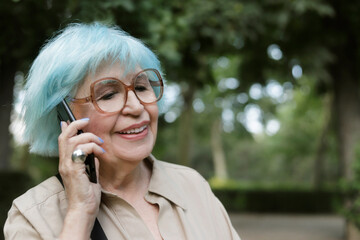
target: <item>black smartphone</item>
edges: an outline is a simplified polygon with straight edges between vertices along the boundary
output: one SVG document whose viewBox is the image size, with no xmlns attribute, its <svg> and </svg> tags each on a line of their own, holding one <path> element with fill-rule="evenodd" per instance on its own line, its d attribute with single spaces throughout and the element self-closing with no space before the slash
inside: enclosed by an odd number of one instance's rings
<svg viewBox="0 0 360 240">
<path fill-rule="evenodd" d="M 65 99 L 64 99 L 58 104 L 57 109 L 57 113 L 59 121 L 63 121 L 67 122 L 68 121 L 72 122 L 76 120 L 72 112 Z M 95 165 L 94 154 L 92 153 L 87 156 L 87 157 L 85 161 L 86 169 L 86 171 L 89 177 L 89 180 L 94 183 L 97 183 L 96 170 Z M 79 134 L 83 133 L 83 131 L 79 130 L 77 134 Z"/>
</svg>

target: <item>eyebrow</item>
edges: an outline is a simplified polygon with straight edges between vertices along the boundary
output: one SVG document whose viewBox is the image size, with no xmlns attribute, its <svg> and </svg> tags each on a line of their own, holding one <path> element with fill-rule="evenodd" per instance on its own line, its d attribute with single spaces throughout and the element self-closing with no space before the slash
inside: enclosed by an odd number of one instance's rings
<svg viewBox="0 0 360 240">
<path fill-rule="evenodd" d="M 102 79 L 115 79 L 120 81 L 124 83 L 126 83 L 122 80 L 127 78 L 125 77 L 128 76 L 132 77 L 130 78 L 132 83 L 133 79 L 134 81 L 135 76 L 139 74 L 139 73 L 143 71 L 143 69 L 140 70 L 135 73 L 134 72 L 130 72 L 124 77 L 120 78 L 118 77 L 111 77 L 109 76 L 95 79 L 94 82 L 99 80 Z"/>
</svg>

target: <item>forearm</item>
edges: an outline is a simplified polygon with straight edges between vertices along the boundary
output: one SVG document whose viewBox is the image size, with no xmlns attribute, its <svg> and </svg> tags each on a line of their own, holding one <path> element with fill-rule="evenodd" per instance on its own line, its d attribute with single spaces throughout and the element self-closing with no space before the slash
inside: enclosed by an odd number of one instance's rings
<svg viewBox="0 0 360 240">
<path fill-rule="evenodd" d="M 62 240 L 68 239 L 81 240 L 88 240 L 90 239 L 90 235 L 94 224 L 95 218 L 95 216 L 87 214 L 85 211 L 85 213 L 79 210 L 71 210 L 73 211 L 68 211 L 65 217 L 64 222 L 63 228 L 60 234 L 59 239 Z"/>
</svg>

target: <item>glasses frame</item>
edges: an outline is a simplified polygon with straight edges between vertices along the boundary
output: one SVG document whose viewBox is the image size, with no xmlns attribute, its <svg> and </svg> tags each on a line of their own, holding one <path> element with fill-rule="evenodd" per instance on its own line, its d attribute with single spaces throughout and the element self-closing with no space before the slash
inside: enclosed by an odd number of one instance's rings
<svg viewBox="0 0 360 240">
<path fill-rule="evenodd" d="M 125 106 L 128 98 L 128 93 L 129 91 L 133 91 L 136 97 L 140 103 L 144 105 L 151 104 L 157 102 L 161 99 L 163 95 L 164 87 L 163 80 L 158 70 L 152 68 L 148 68 L 141 71 L 135 75 L 132 79 L 132 82 L 129 86 L 124 83 L 119 79 L 111 77 L 109 79 L 108 77 L 99 79 L 90 84 L 90 90 L 90 96 L 89 96 L 82 98 L 73 98 L 69 101 L 75 104 L 84 104 L 90 102 L 91 102 L 97 111 L 104 114 L 113 114 L 121 112 Z M 95 98 L 94 99 L 95 94 L 94 89 L 95 84 L 101 81 L 106 79 L 110 80 L 114 80 L 119 82 L 123 85 L 125 89 L 124 102 L 124 106 L 119 110 L 112 112 L 103 111 L 97 104 Z M 159 96 L 155 101 L 151 102 L 144 102 L 140 99 L 136 93 L 135 89 L 134 80 L 142 73 L 147 71 L 154 71 L 157 76 L 159 80 L 160 86 L 160 92 Z"/>
</svg>

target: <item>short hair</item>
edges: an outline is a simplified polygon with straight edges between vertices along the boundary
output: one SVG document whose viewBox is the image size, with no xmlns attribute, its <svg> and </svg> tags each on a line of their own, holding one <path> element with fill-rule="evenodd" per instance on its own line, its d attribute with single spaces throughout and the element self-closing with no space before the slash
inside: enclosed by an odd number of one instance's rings
<svg viewBox="0 0 360 240">
<path fill-rule="evenodd" d="M 25 87 L 25 92 L 24 105 L 22 111 L 22 118 L 25 125 L 24 139 L 30 146 L 30 152 L 48 156 L 58 156 L 58 137 L 60 133 L 60 125 L 58 124 L 56 107 L 63 98 L 74 95 L 78 86 L 89 73 L 94 73 L 101 64 L 108 61 L 117 62 L 119 61 L 126 71 L 134 70 L 138 65 L 141 69 L 150 68 L 155 68 L 163 75 L 159 61 L 155 54 L 139 40 L 131 36 L 122 30 L 117 26 L 110 26 L 97 22 L 89 24 L 77 23 L 71 24 L 59 32 L 54 37 L 47 41 L 34 61 L 28 75 Z"/>
</svg>

